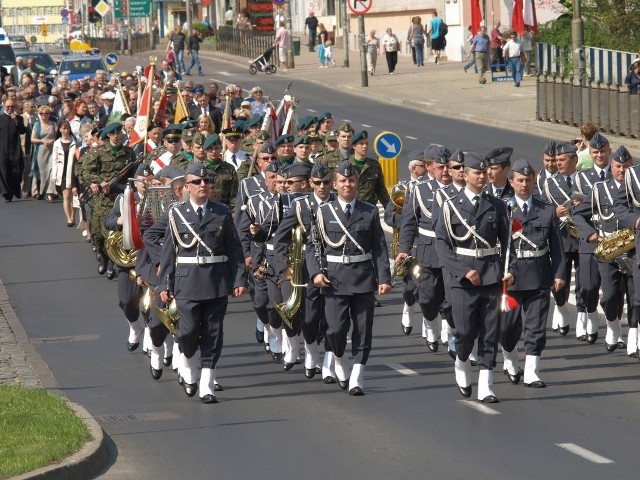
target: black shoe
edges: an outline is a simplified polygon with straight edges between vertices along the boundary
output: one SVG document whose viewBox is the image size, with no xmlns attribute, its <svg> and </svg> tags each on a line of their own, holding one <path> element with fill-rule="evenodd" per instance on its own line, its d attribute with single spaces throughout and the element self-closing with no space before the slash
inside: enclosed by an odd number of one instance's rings
<svg viewBox="0 0 640 480">
<path fill-rule="evenodd" d="M 402 330 L 405 336 L 406 335 L 410 335 L 412 331 L 412 326 L 407 326 L 409 327 L 402 326 Z"/>
<path fill-rule="evenodd" d="M 217 383 L 214 383 L 214 392 L 222 391 L 224 390 L 221 384 Z"/>
<path fill-rule="evenodd" d="M 99 263 L 98 268 L 98 274 L 100 275 L 104 275 L 107 269 L 106 264 L 104 263 Z"/>
<path fill-rule="evenodd" d="M 347 390 L 348 386 L 348 380 L 343 381 L 338 379 L 337 382 L 339 386 L 342 390 Z"/>
<path fill-rule="evenodd" d="M 203 397 L 200 397 L 200 400 L 202 403 L 209 404 L 217 403 L 218 401 L 215 395 L 211 394 L 208 394 Z"/>
<path fill-rule="evenodd" d="M 112 264 L 109 263 L 109 264 L 106 270 L 106 276 L 108 280 L 111 280 L 115 278 L 116 272 Z"/>
<path fill-rule="evenodd" d="M 178 384 L 182 386 L 184 384 L 184 380 L 182 376 L 180 375 L 178 375 Z"/>
<path fill-rule="evenodd" d="M 448 350 L 448 353 L 451 358 L 451 359 L 455 360 L 456 358 L 456 352 L 452 350 Z"/>
<path fill-rule="evenodd" d="M 428 348 L 431 352 L 437 352 L 439 347 L 438 342 L 432 342 L 426 341 Z"/>
<path fill-rule="evenodd" d="M 482 401 L 482 403 L 499 403 L 499 402 L 498 398 L 494 395 L 488 395 L 488 396 L 483 398 Z"/>
<path fill-rule="evenodd" d="M 265 353 L 269 354 L 271 352 L 270 350 L 270 346 L 268 342 L 267 342 L 265 343 L 264 344 L 264 349 Z"/>
<path fill-rule="evenodd" d="M 560 335 L 565 336 L 568 334 L 569 330 L 569 326 L 568 325 L 563 327 L 558 327 L 558 329 L 556 330 Z"/>
<path fill-rule="evenodd" d="M 605 344 L 606 350 L 609 354 L 610 353 L 614 352 L 618 347 L 618 345 L 617 343 L 613 344 L 608 344 L 605 340 Z"/>
<path fill-rule="evenodd" d="M 515 385 L 519 384 L 523 373 L 522 369 L 519 369 L 516 375 L 510 374 L 511 373 L 507 370 L 503 370 L 505 376 L 506 375 L 511 383 Z"/>
<path fill-rule="evenodd" d="M 137 342 L 133 343 L 127 342 L 127 350 L 130 352 L 132 352 L 136 350 L 139 346 L 139 342 Z"/>
<path fill-rule="evenodd" d="M 587 334 L 586 339 L 586 341 L 590 344 L 594 344 L 596 341 L 598 337 L 598 332 L 596 332 L 592 334 Z"/>
<path fill-rule="evenodd" d="M 255 334 L 257 342 L 261 344 L 265 343 L 264 342 L 264 331 L 260 331 L 256 328 Z"/>
<path fill-rule="evenodd" d="M 334 384 L 338 381 L 337 380 L 335 377 L 331 376 L 327 376 L 323 378 L 323 382 L 326 384 Z"/>
<path fill-rule="evenodd" d="M 617 343 L 617 347 L 621 349 L 626 349 L 626 343 L 623 341 L 618 341 Z"/>
<path fill-rule="evenodd" d="M 75 225 L 75 223 L 73 222 L 67 222 L 67 227 L 74 227 Z"/>
<path fill-rule="evenodd" d="M 524 383 L 524 386 L 530 388 L 544 388 L 547 386 L 546 385 L 543 381 L 539 380 L 529 383 Z"/>
<path fill-rule="evenodd" d="M 192 397 L 196 394 L 197 390 L 197 383 L 191 384 L 184 382 L 183 385 L 182 384 L 185 393 L 188 397 Z"/>
<path fill-rule="evenodd" d="M 638 353 L 637 351 L 635 352 L 630 353 L 629 352 L 628 357 L 633 358 L 638 358 Z"/>
<path fill-rule="evenodd" d="M 316 372 L 314 373 L 320 375 L 322 372 L 322 367 L 315 367 L 314 371 Z"/>
<path fill-rule="evenodd" d="M 580 335 L 582 336 L 578 336 L 577 339 L 579 341 L 585 341 L 587 340 L 587 336 L 585 335 Z"/>
<path fill-rule="evenodd" d="M 275 362 L 279 362 L 282 361 L 283 355 L 282 353 L 270 352 L 272 358 Z"/>
<path fill-rule="evenodd" d="M 349 390 L 349 395 L 354 396 L 361 396 L 365 395 L 365 394 L 362 388 L 358 386 L 354 387 Z"/>
<path fill-rule="evenodd" d="M 470 361 L 470 365 L 473 366 L 478 366 L 479 363 L 477 361 L 471 360 Z"/>
<path fill-rule="evenodd" d="M 458 390 L 461 395 L 465 398 L 470 398 L 472 394 L 472 386 L 464 387 L 457 385 Z"/>
<path fill-rule="evenodd" d="M 163 365 L 167 367 L 168 367 L 172 365 L 172 360 L 173 356 L 168 356 L 170 357 L 163 358 Z"/>
<path fill-rule="evenodd" d="M 283 365 L 283 369 L 284 371 L 288 371 L 292 369 L 295 364 L 296 363 L 292 363 L 284 362 Z"/>
<path fill-rule="evenodd" d="M 381 303 L 380 302 L 377 298 L 374 297 L 374 307 L 381 307 Z"/>
<path fill-rule="evenodd" d="M 306 369 L 305 367 L 305 376 L 307 379 L 311 379 L 316 375 L 316 371 L 315 368 L 311 369 Z"/>
<path fill-rule="evenodd" d="M 150 367 L 151 376 L 156 380 L 160 379 L 162 375 L 163 371 L 162 369 L 156 369 L 152 367 Z"/>
</svg>

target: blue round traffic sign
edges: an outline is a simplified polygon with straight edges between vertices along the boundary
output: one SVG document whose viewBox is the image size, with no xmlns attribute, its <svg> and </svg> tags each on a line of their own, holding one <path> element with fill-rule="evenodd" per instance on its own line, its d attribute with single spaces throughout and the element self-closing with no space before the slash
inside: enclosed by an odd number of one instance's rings
<svg viewBox="0 0 640 480">
<path fill-rule="evenodd" d="M 286 2 L 286 0 L 272 0 L 274 4 L 276 4 L 278 6 L 284 5 Z"/>
<path fill-rule="evenodd" d="M 402 142 L 399 136 L 392 132 L 383 132 L 377 136 L 374 142 L 374 150 L 379 157 L 386 159 L 392 159 L 398 157 L 402 149 Z"/>
<path fill-rule="evenodd" d="M 108 53 L 105 57 L 105 61 L 109 67 L 115 67 L 118 63 L 118 56 L 114 53 Z"/>
</svg>

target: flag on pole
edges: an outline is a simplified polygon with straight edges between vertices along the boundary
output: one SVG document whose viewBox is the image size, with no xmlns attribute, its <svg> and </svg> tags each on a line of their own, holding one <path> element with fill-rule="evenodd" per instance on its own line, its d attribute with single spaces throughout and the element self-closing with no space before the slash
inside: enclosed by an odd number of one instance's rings
<svg viewBox="0 0 640 480">
<path fill-rule="evenodd" d="M 115 96 L 113 106 L 108 119 L 107 124 L 115 122 L 120 124 L 121 120 L 121 116 L 125 113 L 127 113 L 126 103 L 122 94 L 121 89 L 116 88 L 115 92 Z"/>
<path fill-rule="evenodd" d="M 536 10 L 534 0 L 524 0 L 524 4 L 523 8 L 524 12 L 523 14 L 524 20 L 524 24 L 530 27 L 534 34 L 538 34 L 538 26 Z"/>
<path fill-rule="evenodd" d="M 150 166 L 155 176 L 161 169 L 168 165 L 169 165 L 171 158 L 173 154 L 167 151 L 153 160 L 151 162 Z"/>
<path fill-rule="evenodd" d="M 147 128 L 149 124 L 151 109 L 153 75 L 153 63 L 149 71 L 149 72 L 137 115 L 133 130 L 128 144 L 130 147 L 144 140 L 147 134 Z"/>
<path fill-rule="evenodd" d="M 178 124 L 184 118 L 189 116 L 189 111 L 181 96 L 178 91 L 176 108 L 174 118 L 174 124 Z"/>
</svg>

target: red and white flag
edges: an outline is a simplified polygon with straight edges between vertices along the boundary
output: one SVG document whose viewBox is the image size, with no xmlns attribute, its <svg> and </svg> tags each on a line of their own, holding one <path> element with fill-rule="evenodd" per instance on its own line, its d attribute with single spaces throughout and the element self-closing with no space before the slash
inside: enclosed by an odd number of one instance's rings
<svg viewBox="0 0 640 480">
<path fill-rule="evenodd" d="M 172 156 L 172 152 L 165 152 L 165 153 L 156 158 L 151 162 L 150 166 L 154 174 L 154 175 L 167 165 L 169 164 Z"/>
<path fill-rule="evenodd" d="M 137 113 L 136 121 L 128 144 L 130 147 L 137 144 L 145 138 L 147 133 L 147 129 L 150 119 L 152 94 L 153 74 L 153 65 L 151 65 L 145 88 L 142 97 L 139 110 Z"/>
</svg>

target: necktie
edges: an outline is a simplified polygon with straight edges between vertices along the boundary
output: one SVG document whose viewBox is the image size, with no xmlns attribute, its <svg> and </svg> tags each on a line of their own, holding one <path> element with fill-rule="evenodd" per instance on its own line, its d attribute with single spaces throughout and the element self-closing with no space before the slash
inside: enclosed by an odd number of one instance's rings
<svg viewBox="0 0 640 480">
<path fill-rule="evenodd" d="M 197 214 L 199 221 L 202 221 L 203 217 L 203 209 L 202 207 L 198 207 L 197 212 Z"/>
<path fill-rule="evenodd" d="M 347 219 L 350 219 L 351 215 L 351 204 L 347 204 L 345 208 L 345 215 Z"/>
<path fill-rule="evenodd" d="M 477 212 L 479 204 L 479 201 L 480 197 L 476 195 L 473 199 L 474 209 Z"/>
<path fill-rule="evenodd" d="M 236 155 L 234 154 L 233 153 L 231 158 L 234 166 L 237 167 L 236 159 Z"/>
<path fill-rule="evenodd" d="M 526 217 L 528 213 L 528 204 L 526 203 L 524 203 L 522 209 L 523 215 Z"/>
<path fill-rule="evenodd" d="M 572 186 L 572 181 L 570 176 L 567 176 L 566 179 L 567 184 L 570 189 Z"/>
<path fill-rule="evenodd" d="M 600 172 L 600 177 L 601 181 L 604 181 L 605 179 L 605 172 L 606 171 L 602 170 Z"/>
<path fill-rule="evenodd" d="M 202 107 L 201 110 L 202 110 L 202 114 L 205 115 L 207 114 L 205 107 Z"/>
<path fill-rule="evenodd" d="M 495 196 L 497 197 L 501 197 L 503 189 L 504 188 L 496 188 L 495 191 Z"/>
</svg>

